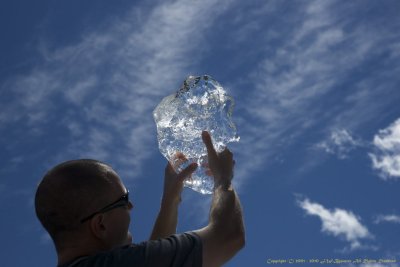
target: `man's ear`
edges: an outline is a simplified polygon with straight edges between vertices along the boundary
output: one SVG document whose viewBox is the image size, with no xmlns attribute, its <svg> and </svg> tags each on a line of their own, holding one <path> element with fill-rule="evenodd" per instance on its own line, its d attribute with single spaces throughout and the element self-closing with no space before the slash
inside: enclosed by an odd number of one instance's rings
<svg viewBox="0 0 400 267">
<path fill-rule="evenodd" d="M 105 239 L 106 237 L 106 227 L 104 223 L 104 215 L 100 213 L 100 214 L 95 215 L 91 220 L 90 223 L 91 230 L 95 237 L 99 239 Z"/>
</svg>

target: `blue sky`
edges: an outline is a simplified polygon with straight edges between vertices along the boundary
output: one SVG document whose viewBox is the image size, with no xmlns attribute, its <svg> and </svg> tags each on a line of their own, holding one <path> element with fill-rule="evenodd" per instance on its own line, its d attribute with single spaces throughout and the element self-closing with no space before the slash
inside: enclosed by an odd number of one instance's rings
<svg viewBox="0 0 400 267">
<path fill-rule="evenodd" d="M 25 1 L 3 1 L 0 11 L 0 128 L 1 158 L 0 179 L 2 258 L 3 266 L 55 266 L 56 260 L 53 245 L 35 217 L 33 199 L 36 185 L 47 169 L 62 161 L 77 158 L 94 158 L 110 163 L 118 172 L 132 193 L 134 204 L 131 228 L 136 242 L 147 239 L 159 207 L 165 162 L 158 149 L 152 111 L 162 98 L 178 89 L 188 75 L 209 74 L 221 83 L 236 100 L 234 115 L 241 141 L 231 146 L 236 159 L 235 184 L 242 201 L 247 231 L 247 246 L 225 266 L 269 266 L 268 261 L 280 259 L 341 259 L 400 260 L 400 210 L 399 206 L 400 150 L 400 2 L 395 0 L 369 1 L 240 1 L 236 0 L 170 1 Z M 178 230 L 182 232 L 202 227 L 206 223 L 210 198 L 186 189 L 183 194 Z M 354 263 L 333 266 L 396 266 L 400 263 Z"/>
</svg>

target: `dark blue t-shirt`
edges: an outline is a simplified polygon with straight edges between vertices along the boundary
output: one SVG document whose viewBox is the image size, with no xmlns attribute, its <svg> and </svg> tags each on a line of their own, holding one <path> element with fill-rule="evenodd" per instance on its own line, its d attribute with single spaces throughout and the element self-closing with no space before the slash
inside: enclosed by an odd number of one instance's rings
<svg viewBox="0 0 400 267">
<path fill-rule="evenodd" d="M 173 235 L 167 238 L 143 242 L 139 244 L 133 244 L 124 246 L 105 252 L 101 252 L 95 255 L 78 258 L 71 262 L 58 266 L 59 267 L 146 267 L 161 267 L 165 266 L 172 267 L 202 267 L 202 245 L 200 237 L 196 234 L 192 232 Z"/>
</svg>

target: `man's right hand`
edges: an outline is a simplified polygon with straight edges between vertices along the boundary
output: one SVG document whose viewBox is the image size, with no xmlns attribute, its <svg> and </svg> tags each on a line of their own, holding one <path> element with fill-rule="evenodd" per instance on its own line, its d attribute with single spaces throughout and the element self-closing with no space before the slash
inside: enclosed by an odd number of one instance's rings
<svg viewBox="0 0 400 267">
<path fill-rule="evenodd" d="M 234 162 L 232 153 L 227 149 L 219 153 L 216 152 L 209 133 L 205 131 L 202 134 L 202 139 L 206 146 L 208 154 L 208 166 L 210 173 L 214 178 L 215 185 L 213 195 L 210 212 L 209 222 L 207 226 L 194 232 L 200 236 L 202 241 L 203 253 L 203 266 L 212 267 L 219 267 L 235 255 L 245 244 L 245 231 L 242 214 L 242 211 L 239 199 L 231 183 L 233 175 L 233 170 Z"/>
<path fill-rule="evenodd" d="M 210 134 L 206 131 L 202 131 L 202 137 L 203 141 L 207 149 L 208 155 L 208 166 L 212 176 L 214 177 L 215 188 L 221 185 L 223 188 L 227 188 L 230 186 L 233 175 L 233 170 L 234 164 L 233 155 L 230 150 L 226 147 L 221 153 L 217 153 L 213 145 L 212 140 Z"/>
</svg>

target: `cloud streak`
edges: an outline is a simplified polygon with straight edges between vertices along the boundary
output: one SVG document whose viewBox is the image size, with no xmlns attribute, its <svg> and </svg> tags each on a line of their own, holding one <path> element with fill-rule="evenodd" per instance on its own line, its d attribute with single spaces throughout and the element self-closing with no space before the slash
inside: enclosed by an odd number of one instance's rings
<svg viewBox="0 0 400 267">
<path fill-rule="evenodd" d="M 378 215 L 374 221 L 374 223 L 378 224 L 386 222 L 393 223 L 399 223 L 400 225 L 400 216 L 395 214 L 390 214 L 388 215 Z"/>
<path fill-rule="evenodd" d="M 93 157 L 123 165 L 137 176 L 140 172 L 139 168 L 157 149 L 148 150 L 150 146 L 154 146 L 155 130 L 151 112 L 161 98 L 180 86 L 176 79 L 187 76 L 207 52 L 209 42 L 213 44 L 221 40 L 207 40 L 207 35 L 215 26 L 218 30 L 220 16 L 231 16 L 236 39 L 227 39 L 228 49 L 244 51 L 242 45 L 251 43 L 249 54 L 258 57 L 242 75 L 227 82 L 220 81 L 240 97 L 235 114 L 241 139 L 237 155 L 240 157 L 235 182 L 239 185 L 267 163 L 273 163 L 275 158 L 281 158 L 282 151 L 294 144 L 322 121 L 334 125 L 329 129 L 347 129 L 352 132 L 355 127 L 345 127 L 342 122 L 367 121 L 383 107 L 371 108 L 369 113 L 364 112 L 366 105 L 371 102 L 369 84 L 346 85 L 349 74 L 358 69 L 376 51 L 387 51 L 386 46 L 380 46 L 386 39 L 386 32 L 370 33 L 353 21 L 348 13 L 342 15 L 341 4 L 335 1 L 316 1 L 298 2 L 288 10 L 280 1 L 269 1 L 259 6 L 244 5 L 246 12 L 238 13 L 233 10 L 240 2 L 230 1 L 194 1 L 181 0 L 164 2 L 150 9 L 133 8 L 125 17 L 112 21 L 109 26 L 85 34 L 81 41 L 73 45 L 51 50 L 42 45 L 43 62 L 26 74 L 15 77 L 3 84 L 2 89 L 8 89 L 18 101 L 7 102 L 1 99 L 0 130 L 15 124 L 26 129 L 25 133 L 48 139 L 53 135 L 46 126 L 58 123 L 57 133 L 64 132 L 63 148 L 51 162 L 73 157 Z M 322 98 L 332 95 L 335 101 L 344 83 L 346 87 L 353 87 L 338 102 L 331 110 L 326 110 Z M 390 51 L 391 59 L 398 57 L 398 47 L 391 41 Z M 240 65 L 231 59 L 223 60 L 222 65 Z M 286 21 L 279 20 L 282 11 L 289 12 Z M 358 119 L 354 119 L 355 114 L 364 114 Z M 249 40 L 254 34 L 259 38 Z M 350 8 L 346 12 L 356 12 Z M 239 60 L 247 60 L 245 55 Z"/>
<path fill-rule="evenodd" d="M 241 149 L 243 160 L 257 156 L 256 160 L 246 161 L 237 173 L 244 177 L 253 171 L 275 162 L 274 158 L 282 158 L 283 152 L 307 134 L 314 135 L 328 132 L 331 141 L 323 145 L 326 150 L 336 154 L 341 158 L 345 158 L 352 147 L 359 146 L 358 140 L 348 136 L 379 116 L 389 103 L 396 103 L 396 87 L 397 54 L 393 52 L 388 58 L 380 58 L 383 63 L 394 67 L 374 70 L 374 75 L 369 75 L 365 81 L 358 81 L 357 76 L 358 69 L 367 67 L 367 60 L 374 60 L 379 54 L 392 51 L 393 47 L 386 44 L 400 41 L 394 38 L 393 34 L 379 25 L 366 32 L 365 25 L 352 20 L 352 12 L 358 12 L 356 6 L 349 4 L 344 6 L 338 1 L 309 1 L 297 2 L 294 8 L 285 10 L 287 19 L 280 24 L 279 33 L 270 28 L 256 32 L 257 27 L 251 27 L 252 33 L 264 36 L 255 50 L 264 56 L 249 73 L 245 82 L 230 86 L 234 88 L 242 87 L 249 88 L 246 96 L 238 104 L 240 120 L 241 138 L 242 145 L 248 149 Z M 268 25 L 271 21 L 263 14 L 264 18 L 257 17 L 257 12 L 247 11 L 252 20 Z M 279 2 L 267 2 L 263 10 L 273 10 L 275 14 L 279 14 L 280 7 Z M 305 161 L 317 161 L 313 154 Z M 392 96 L 386 98 L 383 94 Z"/>
<path fill-rule="evenodd" d="M 348 158 L 348 154 L 357 147 L 362 146 L 362 141 L 353 138 L 351 134 L 347 130 L 343 129 L 334 129 L 331 133 L 328 139 L 317 144 L 316 148 L 324 150 L 327 153 L 336 155 L 340 159 L 344 159 Z"/>
<path fill-rule="evenodd" d="M 149 158 L 155 149 L 149 149 L 156 139 L 154 125 L 151 114 L 152 110 L 164 95 L 168 95 L 180 86 L 176 79 L 181 76 L 182 80 L 188 75 L 187 70 L 193 66 L 196 58 L 201 55 L 202 41 L 202 32 L 208 29 L 216 18 L 230 5 L 230 1 L 194 1 L 181 0 L 164 2 L 151 9 L 133 8 L 125 17 L 113 20 L 108 27 L 85 33 L 81 41 L 67 47 L 61 47 L 50 50 L 45 44 L 40 47 L 43 61 L 26 74 L 13 77 L 1 85 L 12 97 L 12 103 L 1 100 L 2 110 L 0 114 L 1 130 L 17 125 L 26 129 L 25 134 L 51 140 L 61 132 L 63 140 L 62 149 L 56 150 L 56 156 L 48 160 L 50 165 L 67 158 L 80 157 L 92 157 L 112 163 L 129 172 L 128 177 L 138 176 L 144 161 Z M 57 126 L 49 131 L 48 124 Z"/>
</svg>

